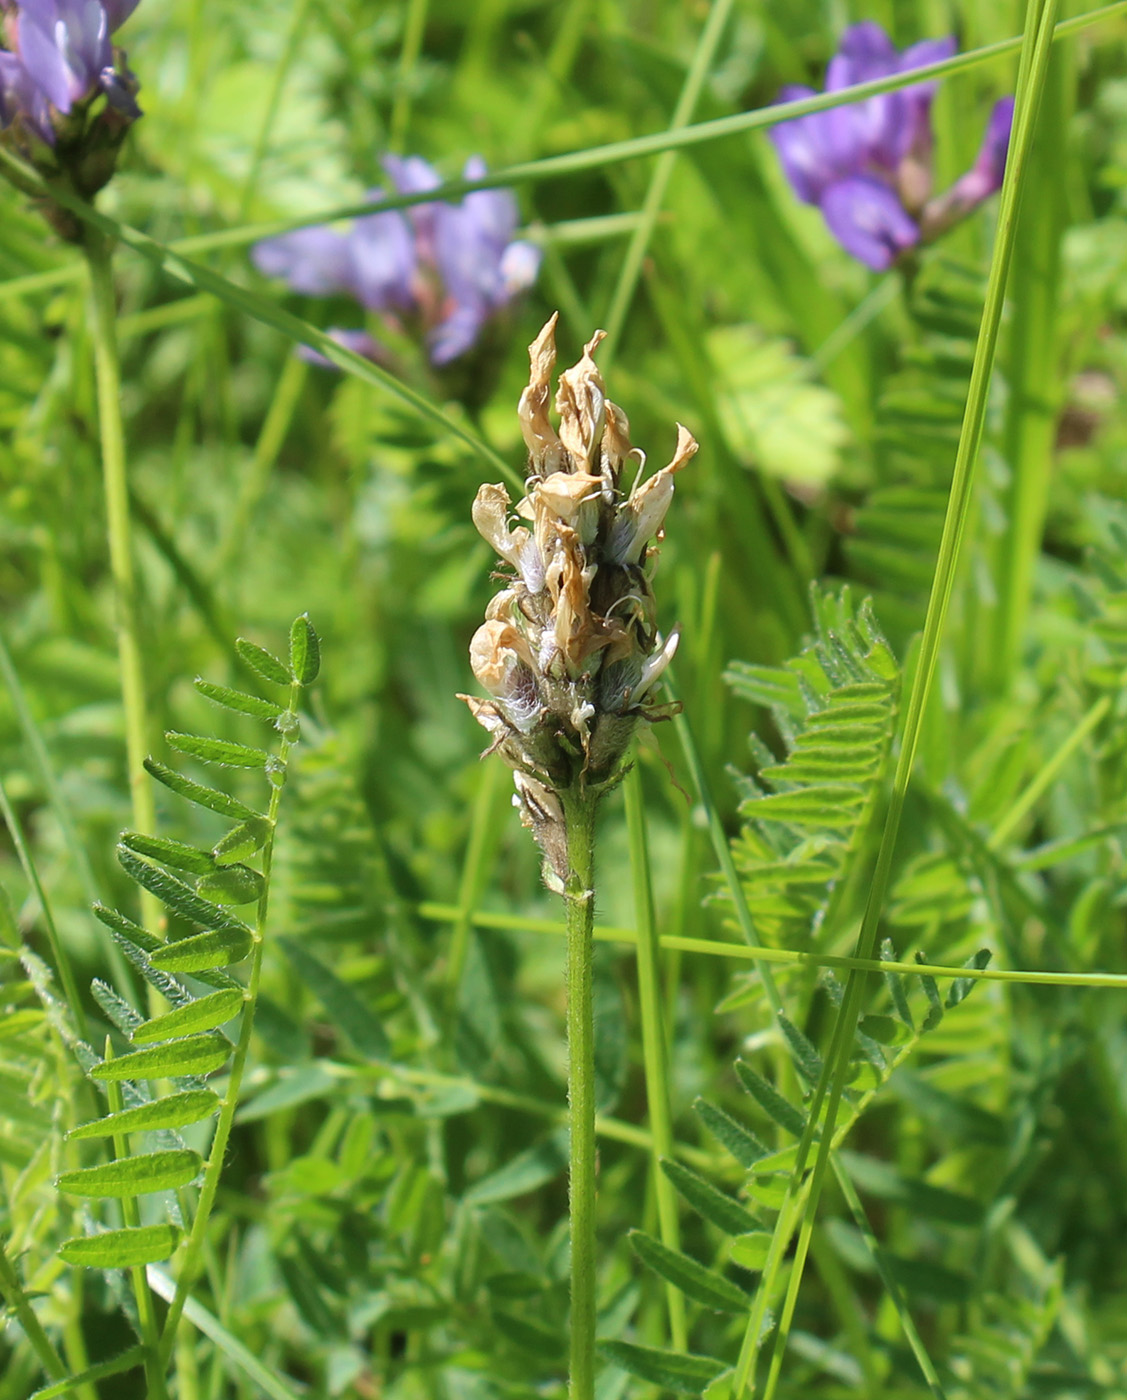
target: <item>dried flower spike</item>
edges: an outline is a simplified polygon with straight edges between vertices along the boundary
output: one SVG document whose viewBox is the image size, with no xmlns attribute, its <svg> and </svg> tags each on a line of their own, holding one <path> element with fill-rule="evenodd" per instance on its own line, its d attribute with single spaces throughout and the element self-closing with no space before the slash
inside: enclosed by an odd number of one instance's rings
<svg viewBox="0 0 1127 1400">
<path fill-rule="evenodd" d="M 656 629 L 654 599 L 647 564 L 674 492 L 674 476 L 696 454 L 697 442 L 680 424 L 673 461 L 642 483 L 645 455 L 630 443 L 627 415 L 608 399 L 593 357 L 605 333 L 596 331 L 577 364 L 560 375 L 555 403 L 559 428 L 549 420 L 550 376 L 556 360 L 554 315 L 530 347 L 530 381 L 519 403 L 520 424 L 530 455 L 525 497 L 514 508 L 503 485 L 482 485 L 473 506 L 474 525 L 512 571 L 470 644 L 473 673 L 492 698 L 463 697 L 515 774 L 517 807 L 546 854 L 545 878 L 559 889 L 569 876 L 564 795 L 583 791 L 593 800 L 620 776 L 625 753 L 639 721 L 668 717 L 672 707 L 653 704 L 653 689 L 677 648 L 677 630 L 663 640 Z M 513 514 L 525 523 L 511 527 Z M 623 486 L 624 470 L 634 479 Z"/>
</svg>

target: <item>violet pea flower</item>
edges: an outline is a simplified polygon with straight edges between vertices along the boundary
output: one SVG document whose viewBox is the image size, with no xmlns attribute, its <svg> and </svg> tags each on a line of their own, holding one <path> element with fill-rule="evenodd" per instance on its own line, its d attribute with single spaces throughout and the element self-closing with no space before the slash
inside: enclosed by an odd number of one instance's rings
<svg viewBox="0 0 1127 1400">
<path fill-rule="evenodd" d="M 346 295 L 395 326 L 413 325 L 425 336 L 431 363 L 441 367 L 471 350 L 491 318 L 534 282 L 539 266 L 539 249 L 512 238 L 518 222 L 517 204 L 510 191 L 474 191 L 458 205 L 432 200 L 401 210 L 361 216 L 344 232 L 321 225 L 260 242 L 252 251 L 252 259 L 263 274 L 283 278 L 294 291 L 313 296 Z M 388 156 L 383 163 L 398 193 L 421 193 L 441 185 L 441 178 L 423 158 Z M 359 332 L 329 332 L 376 358 L 379 345 Z M 487 167 L 475 156 L 465 166 L 466 179 L 481 179 Z M 384 197 L 379 189 L 368 192 L 373 201 Z"/>
<path fill-rule="evenodd" d="M 1012 98 L 1002 99 L 994 108 L 984 146 L 973 169 L 944 194 L 931 200 L 933 138 L 930 109 L 937 82 L 925 81 L 850 104 L 777 124 L 770 133 L 786 176 L 798 198 L 820 208 L 831 233 L 847 252 L 876 271 L 888 270 L 902 254 L 966 216 L 1000 186 L 1013 113 Z M 952 56 L 957 48 L 953 37 L 920 42 L 899 53 L 879 24 L 868 20 L 848 29 L 827 69 L 826 92 L 910 71 Z M 790 86 L 780 96 L 787 101 L 815 95 L 813 88 Z"/>
<path fill-rule="evenodd" d="M 133 11 L 139 0 L 17 0 L 9 10 L 6 30 L 11 49 L 0 55 L 0 125 L 8 125 L 18 116 L 49 145 L 56 141 L 53 111 L 63 115 L 102 92 L 111 106 L 130 121 L 140 114 L 130 90 L 116 70 L 111 36 Z"/>
</svg>

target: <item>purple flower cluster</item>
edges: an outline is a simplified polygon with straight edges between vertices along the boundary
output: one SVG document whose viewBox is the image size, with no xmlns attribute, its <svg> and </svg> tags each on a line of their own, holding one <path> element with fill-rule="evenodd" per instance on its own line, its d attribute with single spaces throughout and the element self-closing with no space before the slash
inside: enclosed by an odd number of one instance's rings
<svg viewBox="0 0 1127 1400">
<path fill-rule="evenodd" d="M 510 190 L 483 190 L 470 193 L 458 205 L 434 200 L 403 210 L 360 216 L 344 233 L 327 226 L 310 227 L 256 244 L 251 256 L 261 272 L 284 279 L 294 291 L 313 296 L 347 295 L 394 326 L 412 324 L 425 331 L 431 363 L 441 367 L 469 351 L 489 320 L 536 279 L 541 253 L 532 243 L 512 240 L 518 223 L 517 204 Z M 441 185 L 441 178 L 423 158 L 386 156 L 383 163 L 397 193 L 421 193 Z M 365 331 L 330 332 L 349 347 L 376 359 L 379 348 Z M 466 180 L 482 179 L 487 170 L 480 157 L 472 157 L 463 169 Z M 383 199 L 382 189 L 373 189 L 368 198 Z"/>
<path fill-rule="evenodd" d="M 127 122 L 139 115 L 129 74 L 119 70 L 111 36 L 135 10 L 138 0 L 0 0 L 0 36 L 6 46 L 0 49 L 0 130 L 18 122 L 25 131 L 54 147 L 59 136 L 59 126 L 76 108 L 103 93 L 112 109 Z"/>
<path fill-rule="evenodd" d="M 929 241 L 974 208 L 1001 186 L 1013 114 L 1013 98 L 1002 98 L 994 107 L 983 146 L 974 166 L 944 194 L 931 199 L 933 142 L 930 107 L 938 83 L 926 81 L 836 108 L 779 123 L 770 133 L 791 186 L 801 200 L 819 207 L 833 236 L 853 256 L 877 271 L 886 270 L 907 250 Z M 942 61 L 956 53 L 954 37 L 926 40 L 899 53 L 879 24 L 869 20 L 849 28 L 827 70 L 825 91 L 832 92 Z M 782 100 L 791 101 L 816 95 L 811 87 L 789 86 L 781 91 Z"/>
</svg>

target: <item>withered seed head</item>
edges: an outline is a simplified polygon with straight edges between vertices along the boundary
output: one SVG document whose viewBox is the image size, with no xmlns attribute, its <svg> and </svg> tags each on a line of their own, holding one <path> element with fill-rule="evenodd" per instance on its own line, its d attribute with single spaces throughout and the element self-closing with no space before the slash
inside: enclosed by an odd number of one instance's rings
<svg viewBox="0 0 1127 1400">
<path fill-rule="evenodd" d="M 562 793 L 583 790 L 595 795 L 616 779 L 637 722 L 667 717 L 672 707 L 652 704 L 652 691 L 677 648 L 676 628 L 664 641 L 656 631 L 654 597 L 645 564 L 673 496 L 675 475 L 698 450 L 692 435 L 680 425 L 673 461 L 624 496 L 619 479 L 628 463 L 637 477 L 646 457 L 631 445 L 626 413 L 605 398 L 605 387 L 593 356 L 605 332 L 596 331 L 577 364 L 560 375 L 555 403 L 559 429 L 549 420 L 550 377 L 556 360 L 554 314 L 530 347 L 530 378 L 517 411 L 530 458 L 525 497 L 514 507 L 503 485 L 482 485 L 471 512 L 477 529 L 514 573 L 503 592 L 493 599 L 470 647 L 471 668 L 491 700 L 462 697 L 493 738 L 492 745 L 516 771 L 517 806 L 545 852 L 547 873 L 562 882 L 568 876 Z M 514 514 L 531 526 L 510 524 Z"/>
</svg>

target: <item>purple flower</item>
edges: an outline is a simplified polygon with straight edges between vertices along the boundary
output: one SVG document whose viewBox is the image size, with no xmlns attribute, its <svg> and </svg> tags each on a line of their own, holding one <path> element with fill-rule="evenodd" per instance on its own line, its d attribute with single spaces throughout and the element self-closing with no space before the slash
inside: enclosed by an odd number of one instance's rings
<svg viewBox="0 0 1127 1400">
<path fill-rule="evenodd" d="M 0 126 L 7 126 L 18 117 L 49 145 L 57 141 L 53 113 L 69 115 L 75 107 L 103 92 L 111 106 L 129 121 L 140 115 L 129 84 L 117 70 L 111 35 L 132 12 L 139 0 L 15 0 L 14 8 L 10 8 L 7 28 L 12 50 L 0 53 Z"/>
<path fill-rule="evenodd" d="M 301 230 L 256 244 L 251 256 L 262 273 L 286 279 L 292 289 L 311 296 L 347 295 L 396 326 L 407 320 L 426 337 L 431 363 L 444 365 L 471 350 L 488 321 L 535 281 L 540 259 L 538 248 L 512 238 L 518 222 L 517 203 L 509 190 L 471 192 L 459 205 L 433 200 L 399 211 L 390 211 L 359 217 L 345 233 L 322 227 Z M 422 193 L 441 184 L 440 176 L 422 158 L 388 156 L 384 163 L 398 193 Z M 487 167 L 475 156 L 465 166 L 466 179 L 482 179 Z M 384 197 L 379 189 L 369 192 L 372 201 Z"/>
<path fill-rule="evenodd" d="M 930 110 L 937 82 L 925 81 L 854 103 L 779 123 L 770 132 L 786 176 L 800 200 L 820 207 L 833 236 L 850 254 L 877 271 L 887 270 L 907 250 L 963 217 L 999 187 L 1008 139 L 1013 99 L 1006 99 L 995 108 L 987 140 L 976 166 L 947 193 L 930 202 L 932 137 Z M 899 53 L 879 24 L 869 20 L 848 29 L 826 72 L 827 93 L 940 62 L 957 51 L 953 37 L 923 41 Z M 814 95 L 814 89 L 792 86 L 780 93 L 785 102 Z"/>
</svg>

